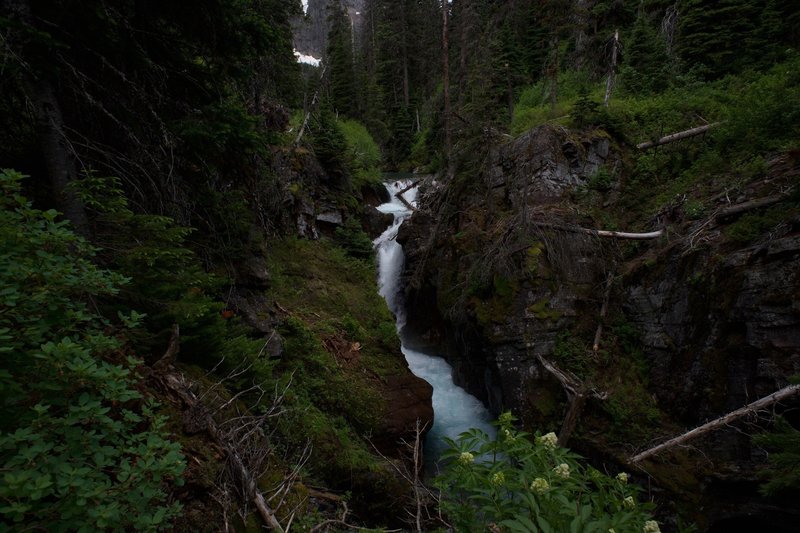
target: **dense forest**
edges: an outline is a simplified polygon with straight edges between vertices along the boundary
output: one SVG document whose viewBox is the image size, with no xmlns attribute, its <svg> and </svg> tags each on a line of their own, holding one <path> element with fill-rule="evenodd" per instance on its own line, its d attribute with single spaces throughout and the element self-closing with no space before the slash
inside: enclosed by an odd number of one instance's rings
<svg viewBox="0 0 800 533">
<path fill-rule="evenodd" d="M 800 515 L 800 417 L 800 6 L 793 0 L 308 0 L 3 0 L 0 4 L 0 429 L 0 531 L 290 531 L 496 531 L 549 532 L 794 531 Z M 422 468 L 423 439 L 434 418 L 430 385 L 409 371 L 392 314 L 377 291 L 374 240 L 392 220 L 374 207 L 391 199 L 383 182 L 390 176 L 407 175 L 421 196 L 397 236 L 407 255 L 400 283 L 409 314 L 404 333 L 446 355 L 456 382 L 482 401 L 496 418 L 496 437 L 475 429 L 449 441 L 436 474 Z M 302 27 L 315 29 L 318 50 L 295 50 Z M 322 54 L 319 66 L 298 62 L 296 52 Z"/>
</svg>

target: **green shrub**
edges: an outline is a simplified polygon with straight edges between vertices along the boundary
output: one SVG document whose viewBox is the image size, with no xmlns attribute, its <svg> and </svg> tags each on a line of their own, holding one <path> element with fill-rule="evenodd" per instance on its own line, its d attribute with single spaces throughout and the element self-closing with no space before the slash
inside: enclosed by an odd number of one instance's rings
<svg viewBox="0 0 800 533">
<path fill-rule="evenodd" d="M 355 183 L 356 187 L 366 184 L 380 182 L 381 178 L 380 167 L 382 158 L 379 147 L 364 125 L 352 119 L 338 121 L 340 130 L 344 136 L 349 154 L 353 162 Z"/>
<path fill-rule="evenodd" d="M 585 464 L 579 456 L 555 445 L 557 437 L 553 433 L 531 439 L 528 434 L 512 429 L 513 418 L 509 412 L 499 417 L 497 438 L 491 439 L 484 431 L 473 429 L 461 434 L 457 440 L 448 439 L 449 449 L 441 455 L 446 464 L 436 483 L 441 490 L 441 508 L 457 531 L 486 531 L 494 524 L 509 532 L 638 532 L 656 532 L 660 529 L 650 516 L 651 505 L 637 502 L 638 487 L 628 484 L 628 475 L 623 472 L 612 478 Z"/>
<path fill-rule="evenodd" d="M 125 332 L 91 310 L 87 304 L 100 296 L 114 296 L 125 279 L 118 275 L 98 268 L 90 261 L 95 250 L 72 232 L 67 222 L 57 220 L 58 212 L 37 210 L 19 193 L 21 176 L 9 170 L 0 174 L 0 337 L 2 341 L 0 368 L 0 400 L 4 408 L 0 423 L 0 458 L 3 480 L 0 484 L 0 515 L 3 521 L 24 522 L 28 529 L 55 531 L 121 530 L 130 529 L 154 530 L 164 528 L 179 509 L 178 504 L 167 504 L 166 483 L 179 483 L 185 464 L 178 445 L 169 441 L 161 427 L 163 423 L 135 387 L 136 359 L 124 355 L 121 338 Z M 130 326 L 135 326 L 139 315 L 120 316 Z"/>
</svg>

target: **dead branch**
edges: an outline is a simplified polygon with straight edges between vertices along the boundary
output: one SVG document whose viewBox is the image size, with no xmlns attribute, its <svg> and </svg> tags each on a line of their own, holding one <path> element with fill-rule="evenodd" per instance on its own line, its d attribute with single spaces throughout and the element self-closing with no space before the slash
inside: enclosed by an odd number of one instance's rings
<svg viewBox="0 0 800 533">
<path fill-rule="evenodd" d="M 613 272 L 609 272 L 606 283 L 603 301 L 600 312 L 598 324 L 595 334 L 593 344 L 593 352 L 596 358 L 599 349 L 599 345 L 603 329 L 603 323 L 608 311 L 610 296 L 614 278 Z"/>
<path fill-rule="evenodd" d="M 721 124 L 723 122 L 717 122 L 700 126 L 665 136 L 655 141 L 649 141 L 638 144 L 637 149 L 644 150 L 654 147 L 674 142 L 699 135 L 704 133 L 710 129 Z"/>
<path fill-rule="evenodd" d="M 654 455 L 720 428 L 747 415 L 756 413 L 772 405 L 800 394 L 800 385 L 789 385 L 769 395 L 687 432 L 671 439 L 661 444 L 644 451 L 630 458 L 628 462 L 635 464 Z"/>
<path fill-rule="evenodd" d="M 398 465 L 398 461 L 393 461 L 388 458 L 370 441 L 374 451 L 382 458 L 412 487 L 414 495 L 414 512 L 406 510 L 414 524 L 416 533 L 423 533 L 423 510 L 430 519 L 429 506 L 431 502 L 438 503 L 438 498 L 422 481 L 419 475 L 423 468 L 422 443 L 422 438 L 427 428 L 427 423 L 421 426 L 418 418 L 415 425 L 414 441 L 409 443 L 404 438 L 401 442 L 405 448 L 411 461 L 411 467 L 405 462 Z M 443 524 L 447 525 L 443 520 Z"/>
</svg>

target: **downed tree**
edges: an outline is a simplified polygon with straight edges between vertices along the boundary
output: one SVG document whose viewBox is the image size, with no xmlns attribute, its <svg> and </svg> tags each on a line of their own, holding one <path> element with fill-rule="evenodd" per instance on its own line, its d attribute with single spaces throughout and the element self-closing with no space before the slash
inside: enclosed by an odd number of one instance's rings
<svg viewBox="0 0 800 533">
<path fill-rule="evenodd" d="M 654 147 L 678 141 L 684 139 L 700 135 L 712 128 L 721 124 L 721 122 L 716 122 L 667 135 L 657 140 L 644 142 L 637 145 L 637 149 L 644 150 Z"/>
<path fill-rule="evenodd" d="M 784 200 L 789 196 L 788 192 L 779 194 L 759 199 L 749 201 L 738 204 L 722 209 L 717 213 L 715 218 L 719 219 L 734 216 L 751 210 L 771 206 Z"/>
<path fill-rule="evenodd" d="M 779 402 L 800 394 L 800 385 L 790 385 L 779 390 L 770 395 L 760 399 L 676 437 L 640 453 L 630 458 L 629 462 L 634 464 L 666 450 L 701 436 L 724 426 L 749 414 L 753 414 Z"/>
</svg>

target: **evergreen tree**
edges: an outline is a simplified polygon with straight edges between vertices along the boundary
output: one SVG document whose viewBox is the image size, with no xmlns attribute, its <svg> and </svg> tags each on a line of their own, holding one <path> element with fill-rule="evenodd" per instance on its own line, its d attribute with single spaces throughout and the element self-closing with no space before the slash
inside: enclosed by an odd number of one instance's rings
<svg viewBox="0 0 800 533">
<path fill-rule="evenodd" d="M 357 102 L 355 72 L 354 68 L 352 24 L 347 12 L 341 2 L 337 1 L 330 5 L 329 21 L 331 30 L 328 35 L 328 44 L 326 61 L 328 65 L 329 87 L 329 94 L 334 112 L 350 117 L 355 117 L 357 112 Z"/>
<path fill-rule="evenodd" d="M 681 58 L 686 62 L 685 68 L 705 77 L 714 78 L 725 74 L 739 71 L 751 63 L 753 51 L 743 48 L 743 44 L 753 39 L 763 2 L 756 0 L 683 0 L 680 4 L 680 30 L 679 51 Z"/>
<path fill-rule="evenodd" d="M 658 32 L 655 25 L 645 13 L 640 12 L 629 36 L 625 41 L 624 65 L 621 70 L 624 87 L 628 92 L 639 94 L 663 91 L 667 87 L 670 61 L 666 51 L 666 44 L 662 36 Z"/>
</svg>

